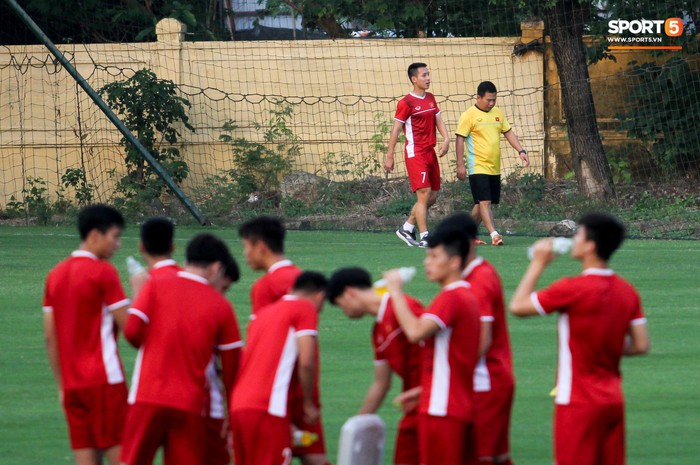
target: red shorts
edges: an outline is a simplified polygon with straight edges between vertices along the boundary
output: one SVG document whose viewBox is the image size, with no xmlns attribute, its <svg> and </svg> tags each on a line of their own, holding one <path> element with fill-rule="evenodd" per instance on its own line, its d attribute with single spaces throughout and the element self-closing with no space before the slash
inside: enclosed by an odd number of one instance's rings
<svg viewBox="0 0 700 465">
<path fill-rule="evenodd" d="M 206 437 L 207 463 L 213 465 L 228 465 L 231 463 L 230 452 L 230 444 L 231 438 L 230 429 L 227 423 L 224 419 L 209 418 L 205 418 L 206 430 Z"/>
<path fill-rule="evenodd" d="M 419 441 L 421 465 L 478 465 L 477 444 L 475 430 L 473 422 L 452 417 L 440 417 L 423 414 L 419 414 Z"/>
<path fill-rule="evenodd" d="M 288 419 L 274 416 L 262 411 L 253 410 L 231 411 L 230 419 L 233 438 L 234 462 L 237 465 L 289 465 L 292 459 L 291 450 L 291 431 Z"/>
<path fill-rule="evenodd" d="M 475 423 L 478 439 L 478 457 L 483 458 L 491 458 L 509 453 L 509 438 L 510 422 L 514 391 L 514 384 L 509 384 L 502 386 L 492 386 L 491 391 L 481 392 L 475 392 Z"/>
<path fill-rule="evenodd" d="M 405 414 L 399 423 L 394 454 L 394 464 L 418 464 L 420 459 L 419 451 L 418 430 L 418 414 Z"/>
<path fill-rule="evenodd" d="M 579 404 L 577 405 L 555 405 L 554 435 L 554 448 L 557 465 L 624 465 L 625 457 L 624 404 Z"/>
<path fill-rule="evenodd" d="M 128 406 L 127 401 L 127 390 L 125 382 L 112 385 L 108 384 L 86 388 L 64 390 L 63 396 L 63 406 L 66 417 L 72 449 L 108 449 L 121 443 Z"/>
<path fill-rule="evenodd" d="M 405 156 L 406 168 L 412 191 L 414 192 L 419 189 L 429 187 L 433 191 L 439 191 L 441 186 L 440 175 L 440 170 L 437 156 L 433 148 L 416 151 L 414 157 Z"/>
<path fill-rule="evenodd" d="M 129 408 L 120 458 L 121 462 L 127 465 L 151 465 L 154 457 L 159 447 L 164 446 L 163 463 L 169 465 L 207 464 L 206 448 L 206 427 L 205 418 L 194 413 L 157 405 L 136 403 Z"/>
</svg>

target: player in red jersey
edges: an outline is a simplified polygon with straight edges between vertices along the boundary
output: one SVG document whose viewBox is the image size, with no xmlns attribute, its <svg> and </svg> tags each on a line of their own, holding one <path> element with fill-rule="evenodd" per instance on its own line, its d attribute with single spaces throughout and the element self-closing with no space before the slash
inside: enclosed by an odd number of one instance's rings
<svg viewBox="0 0 700 465">
<path fill-rule="evenodd" d="M 284 242 L 286 231 L 281 221 L 277 218 L 269 216 L 260 216 L 244 223 L 239 229 L 239 235 L 243 240 L 244 255 L 250 268 L 256 271 L 264 270 L 265 274 L 255 282 L 251 290 L 251 301 L 252 313 L 256 313 L 259 309 L 276 301 L 289 292 L 297 277 L 301 274 L 301 270 L 284 256 Z"/>
<path fill-rule="evenodd" d="M 388 292 L 380 296 L 372 287 L 370 274 L 362 268 L 345 268 L 336 271 L 329 280 L 327 297 L 332 304 L 339 306 L 349 318 L 360 318 L 368 314 L 376 319 L 372 333 L 372 340 L 375 357 L 375 377 L 367 392 L 358 414 L 375 413 L 381 405 L 391 386 L 392 373 L 396 373 L 402 380 L 402 391 L 406 392 L 420 386 L 420 361 L 419 346 L 410 343 L 401 329 L 394 311 L 393 300 Z M 395 448 L 394 465 L 419 465 L 418 434 L 418 418 L 415 405 L 406 411 L 399 424 Z M 405 296 L 409 309 L 418 317 L 425 310 L 419 301 L 409 296 Z"/>
<path fill-rule="evenodd" d="M 152 277 L 163 275 L 172 275 L 182 270 L 172 258 L 172 254 L 174 250 L 174 225 L 169 219 L 162 217 L 153 217 L 148 219 L 141 225 L 140 232 L 140 236 L 139 251 L 146 261 L 148 269 L 147 273 L 138 273 L 130 277 L 130 282 L 134 298 L 148 279 Z"/>
<path fill-rule="evenodd" d="M 457 213 L 445 219 L 439 227 L 454 227 L 463 229 L 472 242 L 467 259 L 467 265 L 462 274 L 464 280 L 470 284 L 479 304 L 481 318 L 480 357 L 474 376 L 476 427 L 478 438 L 478 455 L 480 464 L 497 464 L 512 465 L 509 449 L 509 431 L 515 384 L 511 348 L 506 319 L 503 290 L 498 273 L 491 263 L 478 256 L 475 246 L 478 240 L 478 226 L 470 214 L 464 213 Z"/>
<path fill-rule="evenodd" d="M 437 129 L 443 138 L 439 154 L 442 158 L 449 149 L 449 135 L 436 101 L 432 93 L 427 92 L 431 82 L 428 66 L 424 63 L 412 63 L 408 69 L 408 74 L 413 90 L 399 101 L 395 115 L 384 166 L 385 172 L 392 172 L 394 168 L 394 150 L 402 129 L 406 138 L 404 153 L 407 172 L 412 190 L 416 195 L 416 201 L 405 224 L 397 229 L 396 235 L 409 246 L 427 247 L 427 218 L 429 208 L 436 202 L 440 186 L 440 172 L 438 160 L 435 151 Z M 416 238 L 416 227 L 420 235 Z"/>
<path fill-rule="evenodd" d="M 253 317 L 248 328 L 247 346 L 242 359 L 240 374 L 230 400 L 230 413 L 236 465 L 281 465 L 291 463 L 291 425 L 287 409 L 289 388 L 295 365 L 302 391 L 302 409 L 308 423 L 318 421 L 319 413 L 314 401 L 314 394 L 316 379 L 317 314 L 321 311 L 325 297 L 326 280 L 320 273 L 304 272 L 297 279 L 290 294 L 258 311 Z"/>
<path fill-rule="evenodd" d="M 421 392 L 419 406 L 419 442 L 421 465 L 477 464 L 477 454 L 474 421 L 474 409 L 473 376 L 479 356 L 480 317 L 477 301 L 470 289 L 470 285 L 460 278 L 472 243 L 465 232 L 458 228 L 438 226 L 428 239 L 429 246 L 424 263 L 427 279 L 441 285 L 442 289 L 424 313 L 418 318 L 411 312 L 404 296 L 399 270 L 391 270 L 385 274 L 388 289 L 393 299 L 395 314 L 408 340 L 414 343 L 422 340 L 421 355 Z"/>
<path fill-rule="evenodd" d="M 164 446 L 164 464 L 208 464 L 206 445 L 206 415 L 210 407 L 210 387 L 206 373 L 211 363 L 212 348 L 216 346 L 221 363 L 222 378 L 227 397 L 232 390 L 238 367 L 240 349 L 242 345 L 233 309 L 230 304 L 217 290 L 222 280 L 238 281 L 238 266 L 223 241 L 209 234 L 199 234 L 187 245 L 185 269 L 173 276 L 154 277 L 148 280 L 129 312 L 125 334 L 130 343 L 139 348 L 129 400 L 131 404 L 125 430 L 121 459 L 126 465 L 151 464 L 158 447 Z"/>
<path fill-rule="evenodd" d="M 123 326 L 129 302 L 122 287 L 117 271 L 108 261 L 119 248 L 124 221 L 120 213 L 112 208 L 102 205 L 93 205 L 83 209 L 78 215 L 78 228 L 80 236 L 80 247 L 51 271 L 47 277 L 43 304 L 46 347 L 49 359 L 59 390 L 60 399 L 66 415 L 71 443 L 76 465 L 95 465 L 102 462 L 103 454 L 111 465 L 117 465 L 126 409 L 126 384 L 116 342 L 115 322 Z"/>
<path fill-rule="evenodd" d="M 625 463 L 624 401 L 621 386 L 620 360 L 623 355 L 636 355 L 648 353 L 649 338 L 639 296 L 632 285 L 614 273 L 608 266 L 610 258 L 624 240 L 625 228 L 617 219 L 607 214 L 593 213 L 582 216 L 573 241 L 571 256 L 581 262 L 583 271 L 580 276 L 560 279 L 545 289 L 534 291 L 537 283 L 545 268 L 554 258 L 551 237 L 535 242 L 533 258 L 510 302 L 510 311 L 519 316 L 535 316 L 559 312 L 558 327 L 558 359 L 554 422 L 554 454 L 557 465 L 621 465 Z"/>
</svg>

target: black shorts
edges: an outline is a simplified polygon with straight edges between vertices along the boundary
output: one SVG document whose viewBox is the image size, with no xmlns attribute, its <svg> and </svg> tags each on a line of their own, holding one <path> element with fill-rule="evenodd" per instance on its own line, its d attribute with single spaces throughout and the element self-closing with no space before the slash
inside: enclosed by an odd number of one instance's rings
<svg viewBox="0 0 700 465">
<path fill-rule="evenodd" d="M 501 184 L 501 175 L 474 174 L 469 176 L 470 187 L 475 204 L 477 204 L 481 201 L 489 201 L 493 204 L 498 204 L 500 200 Z"/>
</svg>

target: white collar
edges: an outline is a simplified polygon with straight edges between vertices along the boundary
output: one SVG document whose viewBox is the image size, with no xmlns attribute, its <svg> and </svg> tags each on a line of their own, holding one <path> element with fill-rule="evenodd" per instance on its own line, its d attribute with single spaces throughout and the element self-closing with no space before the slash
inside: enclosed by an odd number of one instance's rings
<svg viewBox="0 0 700 465">
<path fill-rule="evenodd" d="M 463 271 L 461 276 L 466 279 L 473 270 L 484 262 L 484 261 L 483 257 L 476 257 L 475 259 L 471 261 Z"/>
<path fill-rule="evenodd" d="M 155 263 L 152 267 L 153 269 L 157 269 L 168 266 L 176 266 L 177 264 L 175 260 L 173 259 L 165 259 Z"/>
<path fill-rule="evenodd" d="M 470 288 L 471 286 L 470 284 L 465 281 L 461 280 L 458 280 L 443 287 L 443 291 L 450 291 L 460 287 Z"/>
<path fill-rule="evenodd" d="M 270 266 L 267 271 L 269 273 L 273 272 L 282 267 L 289 266 L 293 264 L 291 260 L 288 259 L 284 259 L 277 262 Z"/>
<path fill-rule="evenodd" d="M 295 295 L 289 294 L 287 294 L 282 297 L 282 300 L 289 301 L 295 301 L 299 300 L 299 297 Z"/>
<path fill-rule="evenodd" d="M 71 257 L 75 257 L 90 258 L 95 260 L 99 260 L 99 258 L 94 254 L 93 253 L 86 250 L 77 250 L 71 253 Z"/>
<path fill-rule="evenodd" d="M 421 99 L 425 99 L 426 95 L 427 97 L 427 91 L 423 96 L 419 96 L 415 94 L 411 91 L 410 94 L 411 95 L 416 98 Z"/>
<path fill-rule="evenodd" d="M 615 274 L 613 270 L 609 268 L 588 268 L 581 273 L 581 275 L 588 276 L 586 275 L 605 276 L 612 276 Z"/>
<path fill-rule="evenodd" d="M 189 272 L 183 271 L 178 271 L 177 276 L 187 279 L 188 279 L 205 284 L 210 285 L 209 281 L 205 278 L 201 276 Z"/>
</svg>

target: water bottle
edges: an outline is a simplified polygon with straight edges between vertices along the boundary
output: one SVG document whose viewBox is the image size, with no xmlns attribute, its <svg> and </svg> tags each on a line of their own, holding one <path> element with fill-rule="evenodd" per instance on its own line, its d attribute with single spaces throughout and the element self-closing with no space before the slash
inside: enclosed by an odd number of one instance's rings
<svg viewBox="0 0 700 465">
<path fill-rule="evenodd" d="M 293 446 L 298 447 L 307 447 L 318 441 L 318 434 L 304 430 L 299 430 L 297 429 L 293 431 Z"/>
<path fill-rule="evenodd" d="M 416 271 L 416 267 L 402 267 L 398 269 L 401 281 L 404 284 L 412 280 L 415 275 Z M 380 295 L 382 295 L 388 291 L 386 278 L 382 278 L 374 282 L 373 285 L 374 290 Z"/>
<path fill-rule="evenodd" d="M 130 276 L 134 276 L 138 274 L 146 272 L 146 270 L 143 265 L 139 262 L 132 256 L 127 256 L 126 261 L 127 269 Z"/>
<path fill-rule="evenodd" d="M 572 238 L 560 237 L 555 237 L 553 241 L 552 248 L 553 252 L 558 255 L 562 255 L 567 253 L 571 250 L 573 242 Z M 528 247 L 528 258 L 531 260 L 533 257 L 534 251 L 533 247 Z"/>
</svg>

